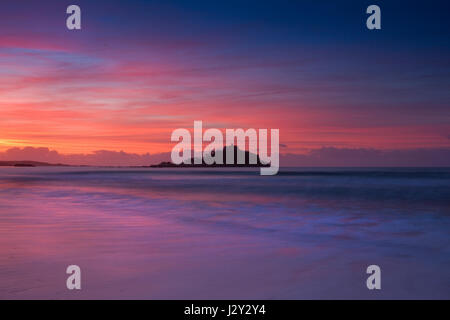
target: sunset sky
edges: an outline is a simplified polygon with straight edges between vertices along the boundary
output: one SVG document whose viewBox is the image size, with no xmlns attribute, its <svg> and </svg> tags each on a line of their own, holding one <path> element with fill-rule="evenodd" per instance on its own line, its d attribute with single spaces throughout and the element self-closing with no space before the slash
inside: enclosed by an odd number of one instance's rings
<svg viewBox="0 0 450 320">
<path fill-rule="evenodd" d="M 175 128 L 193 128 L 193 120 L 202 120 L 205 127 L 226 128 L 280 128 L 281 153 L 289 155 L 289 164 L 301 164 L 298 159 L 312 153 L 341 150 L 409 153 L 419 157 L 428 151 L 448 157 L 450 145 L 450 31 L 448 20 L 450 6 L 447 1 L 388 1 L 259 1 L 216 1 L 70 0 L 8 0 L 0 2 L 0 160 L 9 158 L 7 150 L 15 156 L 39 157 L 39 152 L 49 154 L 90 156 L 88 163 L 95 164 L 120 151 L 129 154 L 145 155 L 145 162 L 155 154 L 170 152 L 174 144 L 169 139 Z M 370 31 L 365 26 L 367 5 L 377 3 L 382 9 L 382 30 Z M 69 31 L 66 27 L 66 7 L 75 3 L 82 8 L 82 31 Z"/>
</svg>

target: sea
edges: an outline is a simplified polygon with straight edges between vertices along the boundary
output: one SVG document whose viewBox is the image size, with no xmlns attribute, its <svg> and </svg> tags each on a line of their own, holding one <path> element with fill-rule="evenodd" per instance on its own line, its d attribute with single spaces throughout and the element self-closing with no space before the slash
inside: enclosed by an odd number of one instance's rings
<svg viewBox="0 0 450 320">
<path fill-rule="evenodd" d="M 256 168 L 131 168 L 69 167 L 0 167 L 0 299 L 450 299 L 450 168 L 281 168 L 277 176 L 261 176 Z M 81 290 L 69 290 L 67 286 L 67 266 L 78 265 L 81 271 Z M 373 264 L 380 268 L 380 289 L 369 289 L 367 268 Z"/>
</svg>

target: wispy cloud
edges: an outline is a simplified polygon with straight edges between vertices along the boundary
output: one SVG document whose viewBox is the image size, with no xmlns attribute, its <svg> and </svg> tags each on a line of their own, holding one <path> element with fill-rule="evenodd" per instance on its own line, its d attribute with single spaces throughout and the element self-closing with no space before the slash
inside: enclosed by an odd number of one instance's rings
<svg viewBox="0 0 450 320">
<path fill-rule="evenodd" d="M 152 163 L 157 163 L 169 160 L 169 155 L 163 154 L 149 155 L 151 154 L 140 154 L 128 153 L 121 151 L 115 151 L 99 150 L 89 154 L 62 154 L 57 151 L 42 147 L 41 148 L 27 147 L 22 148 L 10 148 L 4 152 L 0 152 L 0 161 L 22 161 L 26 160 L 44 162 L 55 164 L 84 165 L 111 166 L 136 166 L 149 165 Z"/>
</svg>

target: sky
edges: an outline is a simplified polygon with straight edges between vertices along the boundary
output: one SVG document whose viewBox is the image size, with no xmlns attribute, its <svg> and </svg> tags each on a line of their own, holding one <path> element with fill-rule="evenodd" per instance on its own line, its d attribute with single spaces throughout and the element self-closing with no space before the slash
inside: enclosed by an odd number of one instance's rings
<svg viewBox="0 0 450 320">
<path fill-rule="evenodd" d="M 205 128 L 280 128 L 281 165 L 346 165 L 377 165 L 450 165 L 450 24 L 447 17 L 450 7 L 447 1 L 242 1 L 44 0 L 3 0 L 0 5 L 0 160 L 32 160 L 65 161 L 75 164 L 107 164 L 134 165 L 156 163 L 168 155 L 174 145 L 170 140 L 171 132 L 178 128 L 193 128 L 193 120 L 202 120 Z M 82 13 L 82 30 L 71 31 L 66 28 L 66 8 L 72 4 L 80 5 Z M 381 7 L 382 30 L 367 30 L 365 9 L 373 3 Z"/>
</svg>

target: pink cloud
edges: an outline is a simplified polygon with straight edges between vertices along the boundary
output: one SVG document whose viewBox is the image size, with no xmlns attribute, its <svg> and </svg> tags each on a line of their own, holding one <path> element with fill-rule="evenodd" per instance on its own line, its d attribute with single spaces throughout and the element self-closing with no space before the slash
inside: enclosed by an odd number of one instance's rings
<svg viewBox="0 0 450 320">
<path fill-rule="evenodd" d="M 48 148 L 42 148 L 26 147 L 24 148 L 12 148 L 0 153 L 0 161 L 11 161 L 15 160 L 19 161 L 23 161 L 27 160 L 57 164 L 59 163 L 73 165 L 87 165 L 110 166 L 134 166 L 149 165 L 152 163 L 158 163 L 169 159 L 169 154 L 162 154 L 150 155 L 149 153 L 143 154 L 128 153 L 121 151 L 119 152 L 115 151 L 99 150 L 89 154 L 62 154 Z"/>
<path fill-rule="evenodd" d="M 450 148 L 425 148 L 394 150 L 383 150 L 367 148 L 344 148 L 324 147 L 326 148 L 315 149 L 304 155 L 294 154 L 286 154 L 282 155 L 280 162 L 282 166 L 330 167 L 403 167 L 446 167 L 450 166 Z"/>
<path fill-rule="evenodd" d="M 366 166 L 375 167 L 379 166 L 440 167 L 450 166 L 450 148 L 441 148 L 398 150 L 385 150 L 362 148 L 336 148 L 330 147 L 317 149 L 305 154 L 281 154 L 280 162 L 282 167 L 294 166 L 317 167 L 331 167 L 335 166 L 352 167 Z M 24 147 L 26 148 L 12 148 L 0 153 L 0 161 L 21 161 L 28 160 L 52 163 L 60 163 L 72 165 L 124 166 L 137 166 L 157 164 L 163 161 L 170 161 L 170 153 L 142 154 L 102 150 L 87 154 L 63 154 L 47 148 Z"/>
</svg>

